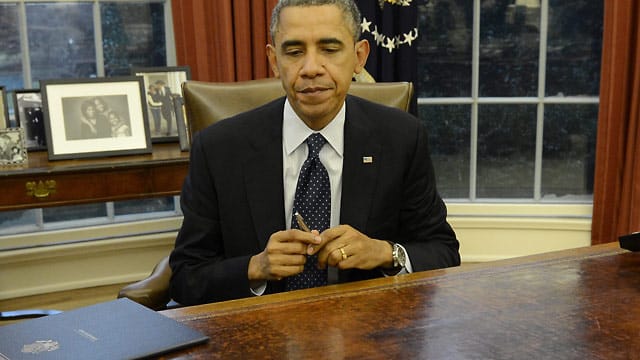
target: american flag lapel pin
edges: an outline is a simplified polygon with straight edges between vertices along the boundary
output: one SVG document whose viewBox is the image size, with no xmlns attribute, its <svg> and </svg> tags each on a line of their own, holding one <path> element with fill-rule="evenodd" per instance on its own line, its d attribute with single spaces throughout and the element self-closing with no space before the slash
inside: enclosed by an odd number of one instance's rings
<svg viewBox="0 0 640 360">
<path fill-rule="evenodd" d="M 362 161 L 364 164 L 368 164 L 373 163 L 373 157 L 371 156 L 364 156 L 362 159 Z"/>
</svg>

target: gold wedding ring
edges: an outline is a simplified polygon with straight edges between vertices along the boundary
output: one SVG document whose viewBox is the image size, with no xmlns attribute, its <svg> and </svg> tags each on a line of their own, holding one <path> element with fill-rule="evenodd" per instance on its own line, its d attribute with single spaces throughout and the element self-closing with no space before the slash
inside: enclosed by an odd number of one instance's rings
<svg viewBox="0 0 640 360">
<path fill-rule="evenodd" d="M 342 260 L 346 260 L 348 257 L 343 248 L 339 248 L 340 251 L 342 256 Z"/>
</svg>

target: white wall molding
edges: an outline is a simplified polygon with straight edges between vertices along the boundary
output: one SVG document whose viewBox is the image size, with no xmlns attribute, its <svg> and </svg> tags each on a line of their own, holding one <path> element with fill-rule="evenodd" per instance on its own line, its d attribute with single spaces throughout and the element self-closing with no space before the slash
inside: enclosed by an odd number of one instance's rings
<svg viewBox="0 0 640 360">
<path fill-rule="evenodd" d="M 182 219 L 144 221 L 113 226 L 101 226 L 70 230 L 64 230 L 0 238 L 5 250 L 0 250 L 0 299 L 4 299 L 72 289 L 136 281 L 147 276 L 157 262 L 171 252 Z M 448 204 L 449 220 L 461 242 L 460 252 L 463 262 L 489 261 L 590 245 L 591 219 L 591 205 L 490 204 Z M 6 250 L 7 246 L 23 245 L 30 240 L 30 247 Z M 83 238 L 99 239 L 83 242 Z M 51 245 L 64 239 L 64 243 Z"/>
</svg>

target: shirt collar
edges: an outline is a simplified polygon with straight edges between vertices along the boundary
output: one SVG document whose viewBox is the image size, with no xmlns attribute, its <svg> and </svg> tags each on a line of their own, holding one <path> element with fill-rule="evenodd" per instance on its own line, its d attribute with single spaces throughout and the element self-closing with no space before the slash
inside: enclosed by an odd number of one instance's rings
<svg viewBox="0 0 640 360">
<path fill-rule="evenodd" d="M 339 156 L 343 157 L 344 143 L 345 106 L 344 102 L 340 110 L 329 124 L 319 131 L 315 131 L 307 126 L 299 117 L 295 112 L 287 99 L 285 103 L 283 115 L 283 141 L 286 154 L 289 155 L 301 145 L 305 141 L 307 137 L 316 132 L 320 132 Z"/>
</svg>

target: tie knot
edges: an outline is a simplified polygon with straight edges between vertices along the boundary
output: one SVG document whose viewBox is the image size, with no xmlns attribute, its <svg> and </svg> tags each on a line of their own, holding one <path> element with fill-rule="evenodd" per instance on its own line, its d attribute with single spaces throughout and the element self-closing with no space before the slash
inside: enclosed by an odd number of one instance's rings
<svg viewBox="0 0 640 360">
<path fill-rule="evenodd" d="M 327 142 L 325 138 L 319 133 L 315 133 L 311 135 L 306 139 L 306 140 L 309 150 L 309 156 L 307 157 L 318 157 L 320 151 L 326 142 Z"/>
</svg>

